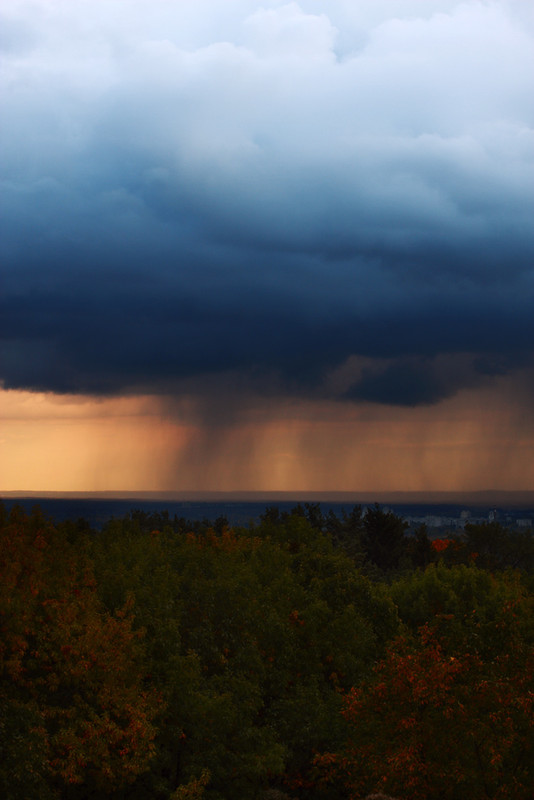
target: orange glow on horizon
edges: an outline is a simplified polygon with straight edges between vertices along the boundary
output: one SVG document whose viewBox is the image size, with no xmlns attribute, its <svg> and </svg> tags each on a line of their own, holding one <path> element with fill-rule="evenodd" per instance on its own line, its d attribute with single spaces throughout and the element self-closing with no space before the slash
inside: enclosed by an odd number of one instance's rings
<svg viewBox="0 0 534 800">
<path fill-rule="evenodd" d="M 181 411 L 166 398 L 143 396 L 100 399 L 14 391 L 0 391 L 0 405 L 3 422 L 1 440 L 0 491 L 474 491 L 487 489 L 528 490 L 534 486 L 534 424 L 513 386 L 505 381 L 491 389 L 466 391 L 433 407 L 403 408 L 317 401 L 257 401 L 252 412 L 225 424 L 201 423 L 197 414 Z M 194 399 L 183 407 L 194 409 Z"/>
</svg>

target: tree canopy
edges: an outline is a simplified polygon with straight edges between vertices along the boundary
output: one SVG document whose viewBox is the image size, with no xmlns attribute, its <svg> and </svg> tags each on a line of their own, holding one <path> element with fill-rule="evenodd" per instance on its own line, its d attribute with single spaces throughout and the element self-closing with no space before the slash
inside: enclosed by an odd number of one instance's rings
<svg viewBox="0 0 534 800">
<path fill-rule="evenodd" d="M 410 536 L 402 519 L 375 506 L 363 513 L 359 506 L 337 517 L 310 503 L 287 512 L 267 508 L 259 522 L 232 529 L 225 518 L 198 523 L 137 510 L 94 531 L 83 521 L 54 524 L 37 510 L 28 515 L 15 506 L 8 515 L 0 506 L 0 790 L 5 798 L 156 800 L 286 800 L 362 800 L 371 792 L 386 791 L 398 799 L 527 798 L 531 784 L 534 616 L 532 582 L 528 559 L 512 569 L 509 555 L 499 561 L 497 552 L 510 553 L 514 534 L 506 531 L 501 545 L 493 528 L 484 561 L 473 560 L 470 550 L 479 531 L 468 530 L 449 555 L 449 543 L 435 548 L 423 528 Z"/>
</svg>

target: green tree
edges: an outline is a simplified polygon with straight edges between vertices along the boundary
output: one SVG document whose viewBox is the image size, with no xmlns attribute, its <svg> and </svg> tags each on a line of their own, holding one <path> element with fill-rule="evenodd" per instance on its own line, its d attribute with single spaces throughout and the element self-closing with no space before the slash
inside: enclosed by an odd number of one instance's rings
<svg viewBox="0 0 534 800">
<path fill-rule="evenodd" d="M 408 524 L 392 512 L 383 510 L 376 503 L 373 507 L 369 507 L 363 517 L 363 525 L 362 544 L 368 560 L 382 571 L 388 571 L 398 568 L 407 549 L 407 541 L 406 532 Z"/>
<path fill-rule="evenodd" d="M 169 524 L 164 530 L 149 532 L 133 518 L 112 521 L 91 543 L 99 590 L 111 613 L 132 594 L 136 623 L 145 630 L 146 671 L 165 701 L 157 722 L 159 731 L 150 776 L 141 776 L 129 792 L 128 798 L 150 796 L 167 798 L 198 781 L 206 768 L 211 776 L 202 789 L 206 800 L 253 800 L 261 789 L 285 787 L 309 780 L 314 751 L 343 740 L 345 723 L 340 713 L 341 689 L 347 689 L 367 672 L 398 627 L 397 613 L 386 592 L 356 571 L 353 562 L 300 513 L 267 514 L 259 525 L 235 531 L 224 529 L 177 535 Z"/>
<path fill-rule="evenodd" d="M 464 547 L 466 557 L 474 561 L 482 568 L 492 570 L 502 570 L 509 567 L 532 571 L 534 567 L 534 538 L 530 531 L 511 531 L 496 522 L 477 524 L 470 523 L 466 525 L 460 540 Z"/>
<path fill-rule="evenodd" d="M 417 527 L 412 536 L 408 538 L 406 546 L 407 553 L 412 565 L 417 568 L 424 568 L 436 560 L 436 554 L 428 534 L 428 527 L 423 523 Z"/>
<path fill-rule="evenodd" d="M 512 644 L 513 637 L 518 636 L 530 646 L 534 641 L 534 603 L 532 595 L 524 586 L 519 575 L 513 572 L 495 575 L 473 566 L 462 565 L 450 567 L 441 563 L 429 566 L 424 572 L 417 572 L 400 578 L 391 585 L 391 596 L 397 606 L 400 618 L 414 632 L 427 623 L 439 635 L 442 646 L 449 646 L 451 654 L 463 652 L 476 652 L 487 658 L 500 655 Z"/>
</svg>

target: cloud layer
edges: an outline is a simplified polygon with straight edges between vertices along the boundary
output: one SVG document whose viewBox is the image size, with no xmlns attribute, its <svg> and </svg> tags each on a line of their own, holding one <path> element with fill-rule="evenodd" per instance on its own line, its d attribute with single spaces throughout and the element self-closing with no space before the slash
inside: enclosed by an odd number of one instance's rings
<svg viewBox="0 0 534 800">
<path fill-rule="evenodd" d="M 232 385 L 243 395 L 254 392 L 410 406 L 431 404 L 504 374 L 531 367 L 534 332 L 534 107 L 534 19 L 526 3 L 429 1 L 331 2 L 266 2 L 202 0 L 194 3 L 42 0 L 14 0 L 2 10 L 3 87 L 2 172 L 3 218 L 2 360 L 0 377 L 7 388 L 104 395 L 138 391 L 177 394 L 192 390 L 212 398 L 215 385 Z"/>
</svg>

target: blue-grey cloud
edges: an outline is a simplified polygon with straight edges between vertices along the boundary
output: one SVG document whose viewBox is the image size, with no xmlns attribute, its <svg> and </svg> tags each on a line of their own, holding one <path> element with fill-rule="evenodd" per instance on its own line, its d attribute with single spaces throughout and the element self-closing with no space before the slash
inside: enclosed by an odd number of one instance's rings
<svg viewBox="0 0 534 800">
<path fill-rule="evenodd" d="M 404 405 L 436 402 L 463 387 L 530 364 L 534 334 L 534 236 L 531 222 L 534 205 L 533 56 L 534 22 L 524 3 L 466 4 L 450 0 L 362 3 L 269 2 L 171 4 L 136 0 L 127 17 L 119 0 L 99 5 L 16 1 L 5 8 L 2 167 L 3 224 L 2 355 L 0 376 L 5 386 L 71 392 L 178 391 L 182 381 L 232 373 L 263 389 L 267 375 L 280 391 Z M 332 388 L 331 373 L 353 356 L 374 360 L 343 389 Z"/>
</svg>

